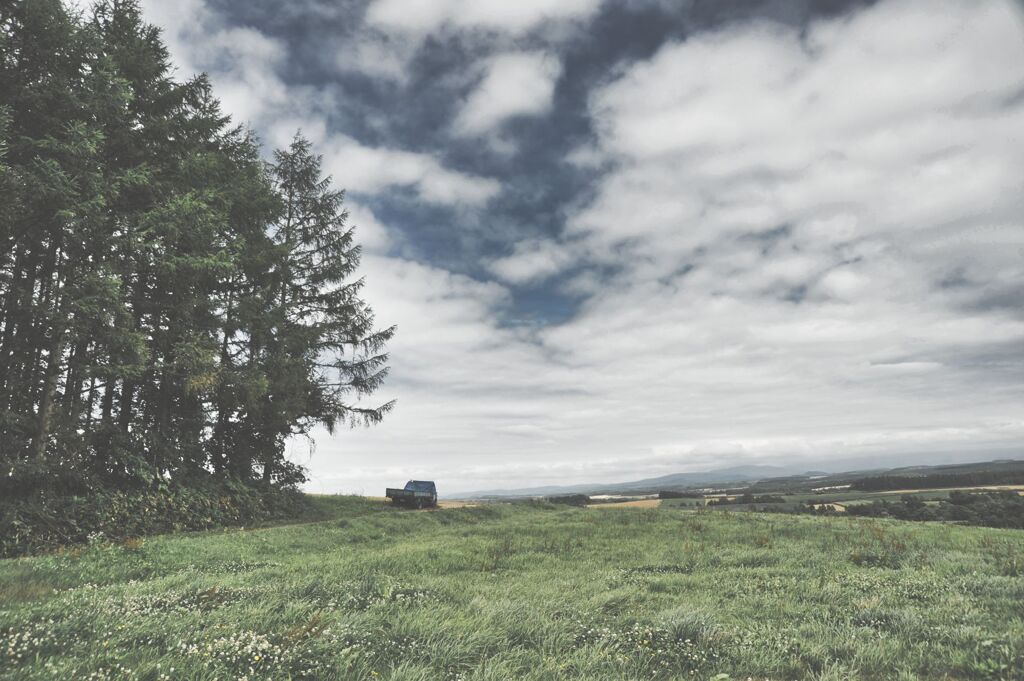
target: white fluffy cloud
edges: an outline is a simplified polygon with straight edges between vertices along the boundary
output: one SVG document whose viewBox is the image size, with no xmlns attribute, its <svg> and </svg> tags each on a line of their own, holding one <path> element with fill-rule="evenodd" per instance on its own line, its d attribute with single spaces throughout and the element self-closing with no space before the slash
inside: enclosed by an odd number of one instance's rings
<svg viewBox="0 0 1024 681">
<path fill-rule="evenodd" d="M 375 194 L 393 187 L 414 187 L 422 199 L 430 202 L 458 206 L 480 206 L 499 193 L 500 185 L 494 180 L 447 169 L 430 155 L 394 149 L 365 146 L 344 135 L 331 135 L 322 146 L 326 171 L 333 175 L 337 183 L 353 192 Z"/>
<path fill-rule="evenodd" d="M 858 236 L 933 230 L 963 219 L 995 227 L 1013 225 L 1020 213 L 1021 107 L 1006 105 L 1024 84 L 1024 41 L 1009 2 L 944 2 L 941 13 L 930 3 L 892 0 L 850 18 L 814 24 L 804 37 L 789 29 L 766 24 L 702 36 L 666 48 L 593 97 L 593 112 L 599 124 L 603 150 L 622 164 L 597 202 L 574 222 L 574 228 L 614 242 L 637 236 L 675 235 L 651 240 L 660 249 L 671 243 L 673 254 L 727 233 L 766 230 L 785 223 L 815 229 L 829 220 Z M 637 219 L 623 219 L 638 206 L 657 206 L 671 214 L 644 211 Z"/>
<path fill-rule="evenodd" d="M 550 111 L 556 82 L 561 72 L 561 67 L 557 57 L 541 52 L 507 53 L 494 56 L 486 63 L 482 80 L 469 97 L 454 123 L 454 129 L 458 134 L 474 136 L 481 135 L 497 128 L 508 119 L 518 116 L 538 115 Z"/>
<path fill-rule="evenodd" d="M 523 49 L 523 42 L 528 39 L 553 48 L 579 32 L 601 7 L 602 0 L 426 0 L 372 0 L 367 8 L 360 29 L 340 45 L 336 61 L 340 71 L 353 71 L 399 83 L 407 83 L 411 63 L 428 39 L 435 38 L 442 41 L 458 41 L 485 60 L 490 55 L 516 52 Z M 525 86 L 542 99 L 551 97 L 544 92 L 561 71 L 557 59 L 551 56 L 536 64 L 508 60 L 498 66 L 509 69 L 507 75 L 521 80 L 505 80 L 507 84 Z M 490 89 L 490 95 L 499 97 L 498 107 L 512 107 L 507 113 L 497 112 L 498 117 L 535 113 L 537 105 L 515 101 L 515 93 Z M 488 118 L 487 106 L 479 103 L 481 110 L 478 115 Z M 495 147 L 507 151 L 512 145 L 491 142 Z M 475 131 L 463 130 L 463 134 L 482 132 L 483 128 Z M 471 118 L 464 122 L 473 127 Z M 461 77 L 472 76 L 471 70 Z"/>
<path fill-rule="evenodd" d="M 455 29 L 482 29 L 516 34 L 525 32 L 543 23 L 552 21 L 584 18 L 594 13 L 601 4 L 601 0 L 517 0 L 513 2 L 505 0 L 373 0 L 367 11 L 367 21 L 372 25 L 413 34 L 431 33 L 448 26 Z"/>
<path fill-rule="evenodd" d="M 278 68 L 285 55 L 284 46 L 278 41 L 250 28 L 225 26 L 218 15 L 210 10 L 203 0 L 186 0 L 170 3 L 159 0 L 143 0 L 142 6 L 145 19 L 161 28 L 180 78 L 187 78 L 201 72 L 209 72 L 215 84 L 217 96 L 225 110 L 241 122 L 258 126 L 273 118 L 283 109 L 304 107 L 304 101 L 295 101 L 297 92 L 290 91 L 277 75 Z"/>
<path fill-rule="evenodd" d="M 500 280 L 513 284 L 523 284 L 539 282 L 556 273 L 574 261 L 573 255 L 566 246 L 548 240 L 527 240 L 517 244 L 510 255 L 495 260 L 490 263 L 489 268 Z"/>
<path fill-rule="evenodd" d="M 326 171 L 334 176 L 336 184 L 357 193 L 372 194 L 398 187 L 413 188 L 424 201 L 462 208 L 480 206 L 499 192 L 497 181 L 447 168 L 430 154 L 391 148 L 367 146 L 350 137 L 328 131 L 325 119 L 332 105 L 332 98 L 323 92 L 286 83 L 280 75 L 286 55 L 281 43 L 254 29 L 226 26 L 222 18 L 201 0 L 184 0 L 178 4 L 145 0 L 143 6 L 145 19 L 160 26 L 181 78 L 203 71 L 209 74 L 224 108 L 236 120 L 251 125 L 277 147 L 286 146 L 298 128 L 315 143 L 324 157 Z"/>
<path fill-rule="evenodd" d="M 345 206 L 349 213 L 349 224 L 356 228 L 356 241 L 362 248 L 364 254 L 382 255 L 386 253 L 392 245 L 394 240 L 391 230 L 381 222 L 371 209 L 350 199 L 346 201 Z"/>
</svg>

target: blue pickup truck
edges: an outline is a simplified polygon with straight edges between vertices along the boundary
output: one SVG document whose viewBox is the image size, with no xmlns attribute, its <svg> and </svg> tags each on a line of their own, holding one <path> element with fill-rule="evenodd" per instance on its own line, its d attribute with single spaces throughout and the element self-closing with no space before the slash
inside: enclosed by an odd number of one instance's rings
<svg viewBox="0 0 1024 681">
<path fill-rule="evenodd" d="M 421 509 L 425 507 L 433 507 L 437 505 L 437 495 L 435 483 L 431 481 L 423 481 L 409 480 L 403 489 L 391 488 L 386 488 L 386 497 L 391 500 L 393 504 L 406 506 Z"/>
</svg>

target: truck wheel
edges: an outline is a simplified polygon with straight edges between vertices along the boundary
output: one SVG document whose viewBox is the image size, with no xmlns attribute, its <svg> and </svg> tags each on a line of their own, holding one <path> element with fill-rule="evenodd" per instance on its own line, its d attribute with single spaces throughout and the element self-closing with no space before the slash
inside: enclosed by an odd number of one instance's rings
<svg viewBox="0 0 1024 681">
<path fill-rule="evenodd" d="M 416 502 L 416 508 L 420 510 L 422 510 L 424 505 L 423 506 L 423 502 L 420 498 Z"/>
</svg>

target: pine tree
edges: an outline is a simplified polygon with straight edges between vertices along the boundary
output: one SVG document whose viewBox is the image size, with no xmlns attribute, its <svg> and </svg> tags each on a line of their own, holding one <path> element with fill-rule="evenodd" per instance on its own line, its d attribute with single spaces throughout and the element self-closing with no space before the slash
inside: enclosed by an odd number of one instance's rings
<svg viewBox="0 0 1024 681">
<path fill-rule="evenodd" d="M 374 331 L 372 313 L 360 296 L 359 253 L 343 207 L 343 195 L 320 176 L 320 160 L 301 137 L 266 165 L 254 138 L 223 115 L 205 76 L 175 82 L 158 30 L 142 21 L 136 0 L 102 0 L 86 15 L 73 14 L 57 0 L 23 0 L 0 4 L 0 463 L 0 490 L 9 496 L 38 490 L 81 491 L 96 485 L 150 486 L 173 480 L 185 485 L 212 475 L 295 483 L 302 473 L 283 458 L 284 441 L 319 426 L 378 421 L 392 406 L 366 407 L 360 399 L 377 390 L 387 373 L 384 346 L 394 330 Z"/>
<path fill-rule="evenodd" d="M 330 178 L 321 176 L 321 157 L 312 154 L 310 142 L 297 135 L 288 149 L 276 152 L 272 173 L 283 202 L 283 214 L 273 228 L 271 237 L 278 250 L 268 302 L 268 328 L 255 356 L 263 363 L 268 389 L 250 421 L 250 430 L 259 446 L 263 481 L 270 482 L 281 463 L 283 444 L 288 437 L 307 434 L 316 424 L 333 431 L 338 424 L 376 424 L 393 406 L 392 401 L 377 407 L 362 406 L 358 400 L 377 391 L 387 374 L 385 346 L 395 329 L 374 330 L 374 313 L 360 296 L 365 281 L 353 278 L 360 261 L 360 247 L 354 244 L 354 230 L 347 226 L 348 214 L 343 208 L 344 192 L 332 190 Z"/>
</svg>

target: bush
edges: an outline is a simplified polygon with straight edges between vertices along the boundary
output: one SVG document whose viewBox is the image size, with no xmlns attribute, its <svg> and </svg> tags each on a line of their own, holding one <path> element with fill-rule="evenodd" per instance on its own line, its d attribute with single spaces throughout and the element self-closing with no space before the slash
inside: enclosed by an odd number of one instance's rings
<svg viewBox="0 0 1024 681">
<path fill-rule="evenodd" d="M 570 495 L 553 496 L 545 498 L 548 503 L 561 504 L 576 506 L 586 506 L 590 501 L 589 496 L 582 494 L 572 494 Z"/>
<path fill-rule="evenodd" d="M 260 486 L 229 480 L 188 487 L 172 485 L 149 491 L 96 491 L 84 496 L 42 496 L 0 502 L 0 557 L 11 557 L 85 542 L 99 534 L 112 541 L 152 534 L 250 524 L 312 515 L 315 511 L 307 497 L 294 488 Z"/>
<path fill-rule="evenodd" d="M 918 498 L 905 495 L 897 502 L 875 501 L 869 504 L 847 506 L 847 514 L 865 517 L 886 517 L 904 520 L 945 520 L 992 527 L 1024 529 L 1024 497 L 1014 492 L 980 492 L 970 493 L 957 491 L 950 494 L 948 500 L 940 500 L 937 505 L 929 506 Z"/>
</svg>

